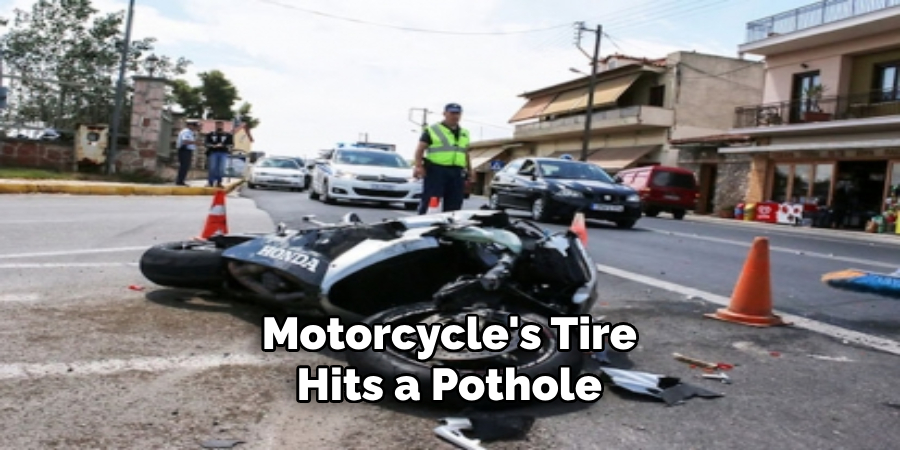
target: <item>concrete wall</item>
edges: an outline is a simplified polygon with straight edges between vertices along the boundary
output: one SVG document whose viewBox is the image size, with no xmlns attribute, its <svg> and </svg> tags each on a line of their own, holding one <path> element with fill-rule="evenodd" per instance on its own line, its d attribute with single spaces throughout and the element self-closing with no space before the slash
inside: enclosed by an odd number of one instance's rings
<svg viewBox="0 0 900 450">
<path fill-rule="evenodd" d="M 48 169 L 67 171 L 73 169 L 75 152 L 73 144 L 63 145 L 46 141 L 26 140 L 4 138 L 0 144 L 0 167 L 24 167 Z"/>
<path fill-rule="evenodd" d="M 674 88 L 668 89 L 676 117 L 676 125 L 672 128 L 671 139 L 680 139 L 726 133 L 734 126 L 734 112 L 736 107 L 760 103 L 763 97 L 764 79 L 764 64 L 730 57 L 684 52 L 670 54 L 668 60 L 677 70 L 670 83 Z"/>
<path fill-rule="evenodd" d="M 872 88 L 866 84 L 871 83 L 871 74 L 867 78 L 861 70 L 854 73 L 855 60 L 864 65 L 866 56 L 859 55 L 882 54 L 900 46 L 900 32 L 890 32 L 858 39 L 850 40 L 837 44 L 807 49 L 766 57 L 766 84 L 763 99 L 764 103 L 790 100 L 793 74 L 817 70 L 821 70 L 821 83 L 826 86 L 825 96 L 845 95 L 862 87 L 862 93 Z M 861 76 L 861 80 L 850 80 L 850 73 Z M 807 68 L 802 67 L 801 64 L 807 64 Z"/>
</svg>

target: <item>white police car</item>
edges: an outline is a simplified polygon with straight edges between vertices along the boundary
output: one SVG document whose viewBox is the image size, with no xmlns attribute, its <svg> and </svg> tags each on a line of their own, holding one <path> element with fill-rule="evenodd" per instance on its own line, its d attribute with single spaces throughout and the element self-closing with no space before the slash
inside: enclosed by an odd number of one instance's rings
<svg viewBox="0 0 900 450">
<path fill-rule="evenodd" d="M 403 203 L 406 209 L 412 210 L 418 207 L 422 192 L 422 181 L 414 178 L 412 166 L 398 154 L 391 151 L 353 147 L 345 147 L 326 152 L 317 160 L 312 176 L 312 184 L 310 188 L 310 198 L 332 204 L 339 200 L 376 202 L 384 204 Z"/>
</svg>

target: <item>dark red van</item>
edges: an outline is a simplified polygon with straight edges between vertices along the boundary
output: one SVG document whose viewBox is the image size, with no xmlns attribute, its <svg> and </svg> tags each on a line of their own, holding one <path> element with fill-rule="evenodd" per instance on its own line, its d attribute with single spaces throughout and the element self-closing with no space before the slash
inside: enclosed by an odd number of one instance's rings
<svg viewBox="0 0 900 450">
<path fill-rule="evenodd" d="M 624 170 L 617 173 L 615 177 L 623 183 L 635 189 L 639 192 L 642 202 L 642 207 L 646 216 L 655 218 L 661 212 L 670 212 L 676 220 L 682 220 L 687 210 L 695 209 L 699 192 L 696 179 L 693 172 L 682 168 L 656 165 Z"/>
</svg>

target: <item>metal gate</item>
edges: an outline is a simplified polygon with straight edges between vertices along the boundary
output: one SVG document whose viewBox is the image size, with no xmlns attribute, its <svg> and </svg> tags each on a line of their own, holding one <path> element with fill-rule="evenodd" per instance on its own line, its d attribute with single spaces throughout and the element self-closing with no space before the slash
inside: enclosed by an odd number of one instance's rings
<svg viewBox="0 0 900 450">
<path fill-rule="evenodd" d="M 173 157 L 173 153 L 174 147 L 172 127 L 173 127 L 173 121 L 170 111 L 161 110 L 160 131 L 157 152 L 157 157 L 169 159 Z"/>
</svg>

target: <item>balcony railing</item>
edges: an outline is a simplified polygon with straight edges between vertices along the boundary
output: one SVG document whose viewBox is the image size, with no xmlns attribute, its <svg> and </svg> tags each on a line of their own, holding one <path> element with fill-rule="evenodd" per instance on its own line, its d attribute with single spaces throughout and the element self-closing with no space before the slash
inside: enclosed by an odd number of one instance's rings
<svg viewBox="0 0 900 450">
<path fill-rule="evenodd" d="M 735 128 L 748 128 L 797 124 L 858 119 L 896 115 L 900 115 L 900 89 L 882 90 L 839 96 L 823 97 L 819 99 L 805 98 L 788 101 L 741 107 L 735 109 Z"/>
<path fill-rule="evenodd" d="M 900 6 L 900 0 L 825 0 L 748 23 L 746 43 L 750 43 L 762 40 L 772 36 L 790 33 L 846 19 L 877 11 Z"/>
</svg>

